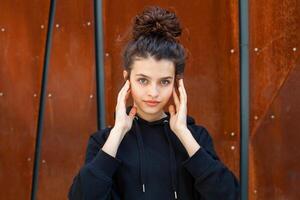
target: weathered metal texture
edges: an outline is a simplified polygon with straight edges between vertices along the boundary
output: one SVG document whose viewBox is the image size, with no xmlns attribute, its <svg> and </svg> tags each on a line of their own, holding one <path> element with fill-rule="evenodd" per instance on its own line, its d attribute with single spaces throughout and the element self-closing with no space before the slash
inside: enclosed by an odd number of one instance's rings
<svg viewBox="0 0 300 200">
<path fill-rule="evenodd" d="M 31 193 L 32 180 L 34 157 L 37 122 L 38 117 L 40 93 L 43 64 L 49 8 L 49 0 L 37 1 L 33 1 L 29 4 L 25 1 L 20 1 L 1 0 L 0 7 L 0 186 L 1 190 L 0 195 L 0 199 L 12 200 L 19 199 L 30 199 Z"/>
<path fill-rule="evenodd" d="M 66 199 L 69 189 L 74 177 L 78 172 L 84 161 L 87 142 L 90 134 L 97 130 L 96 109 L 96 85 L 94 35 L 94 28 L 93 1 L 72 0 L 74 1 L 57 1 L 50 61 L 47 88 L 47 94 L 43 132 L 42 139 L 37 198 L 40 199 Z"/>
<path fill-rule="evenodd" d="M 107 1 L 104 1 L 104 17 L 105 67 L 107 121 L 111 126 L 114 123 L 113 114 L 115 107 L 117 94 L 123 83 L 121 53 L 123 48 L 130 36 L 130 28 L 131 21 L 136 14 L 142 11 L 145 6 L 150 5 L 158 5 L 176 11 L 181 20 L 184 30 L 183 29 L 182 41 L 189 51 L 189 56 L 186 68 L 185 77 L 185 83 L 188 95 L 188 111 L 190 115 L 194 116 L 198 124 L 205 125 L 212 134 L 216 148 L 221 158 L 235 173 L 239 178 L 240 116 L 240 112 L 239 79 L 240 75 L 239 66 L 239 41 L 238 1 L 232 1 L 229 3 L 225 1 L 192 1 L 188 2 L 180 1 L 139 1 L 135 0 L 125 1 Z"/>
<path fill-rule="evenodd" d="M 276 0 L 260 1 L 250 1 L 250 82 L 251 87 L 250 91 L 251 97 L 250 130 L 249 181 L 249 199 L 285 199 L 294 200 L 299 199 L 300 193 L 296 186 L 300 184 L 300 154 L 297 147 L 299 146 L 300 137 L 298 133 L 300 129 L 299 119 L 300 109 L 300 77 L 299 48 L 300 31 L 299 27 L 300 15 L 300 1 L 296 0 Z"/>
</svg>

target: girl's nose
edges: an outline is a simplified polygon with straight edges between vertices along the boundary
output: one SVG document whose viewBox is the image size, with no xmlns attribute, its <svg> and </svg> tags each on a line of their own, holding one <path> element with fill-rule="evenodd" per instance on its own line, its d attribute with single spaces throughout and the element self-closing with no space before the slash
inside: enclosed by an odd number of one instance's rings
<svg viewBox="0 0 300 200">
<path fill-rule="evenodd" d="M 158 87 L 155 85 L 151 85 L 148 92 L 148 95 L 152 97 L 153 98 L 157 97 L 159 94 Z"/>
</svg>

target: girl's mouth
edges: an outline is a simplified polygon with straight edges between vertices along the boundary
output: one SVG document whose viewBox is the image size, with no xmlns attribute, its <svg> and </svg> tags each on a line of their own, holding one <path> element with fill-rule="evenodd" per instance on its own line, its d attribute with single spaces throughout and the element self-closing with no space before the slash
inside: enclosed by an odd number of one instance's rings
<svg viewBox="0 0 300 200">
<path fill-rule="evenodd" d="M 144 101 L 148 106 L 153 107 L 159 104 L 161 102 L 157 101 Z"/>
</svg>

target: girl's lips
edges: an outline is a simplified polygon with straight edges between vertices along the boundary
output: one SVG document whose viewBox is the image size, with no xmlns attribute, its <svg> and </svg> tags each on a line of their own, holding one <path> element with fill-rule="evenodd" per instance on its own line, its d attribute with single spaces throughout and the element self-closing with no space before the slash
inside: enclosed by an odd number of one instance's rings
<svg viewBox="0 0 300 200">
<path fill-rule="evenodd" d="M 157 105 L 158 104 L 160 103 L 157 101 L 144 101 L 147 105 L 153 107 Z"/>
</svg>

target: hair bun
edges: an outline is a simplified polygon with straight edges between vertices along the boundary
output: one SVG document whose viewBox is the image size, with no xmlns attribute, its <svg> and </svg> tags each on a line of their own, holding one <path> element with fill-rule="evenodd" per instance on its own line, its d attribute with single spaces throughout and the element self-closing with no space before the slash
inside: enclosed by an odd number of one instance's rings
<svg viewBox="0 0 300 200">
<path fill-rule="evenodd" d="M 182 31 L 181 28 L 179 21 L 175 13 L 161 8 L 159 7 L 150 7 L 146 9 L 141 13 L 142 14 L 136 16 L 133 28 L 133 39 L 136 40 L 140 37 L 142 36 L 157 35 L 168 38 L 169 39 L 176 40 L 176 38 L 180 36 Z"/>
</svg>

